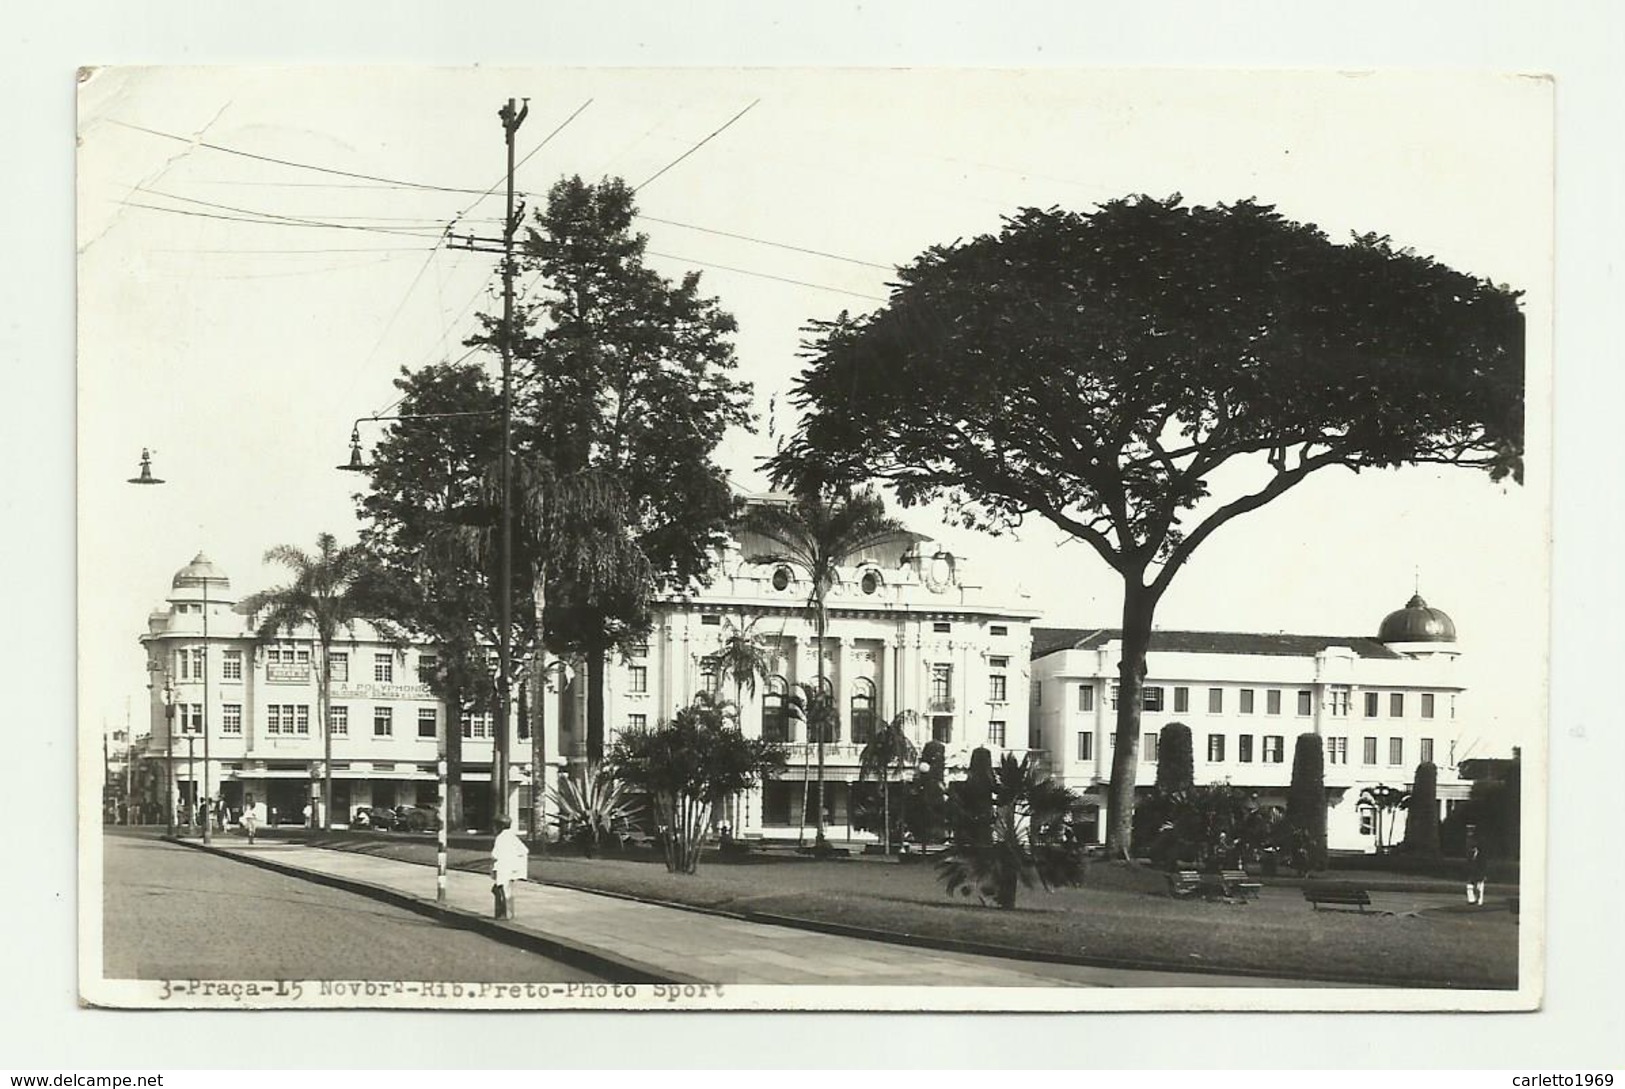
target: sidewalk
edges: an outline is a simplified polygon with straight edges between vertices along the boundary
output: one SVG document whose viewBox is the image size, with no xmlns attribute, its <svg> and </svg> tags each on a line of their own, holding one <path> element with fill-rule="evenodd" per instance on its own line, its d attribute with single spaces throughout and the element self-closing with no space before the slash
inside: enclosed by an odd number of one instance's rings
<svg viewBox="0 0 1625 1089">
<path fill-rule="evenodd" d="M 519 919 L 508 923 L 490 919 L 492 900 L 488 876 L 452 869 L 447 876 L 448 923 L 474 926 L 489 937 L 579 962 L 621 981 L 838 986 L 1115 987 L 1301 987 L 1318 985 L 1295 980 L 1080 966 L 973 955 L 818 933 L 522 881 L 516 897 Z M 264 845 L 215 844 L 213 852 L 431 912 L 435 905 L 435 871 L 430 867 L 371 856 L 267 841 Z"/>
</svg>

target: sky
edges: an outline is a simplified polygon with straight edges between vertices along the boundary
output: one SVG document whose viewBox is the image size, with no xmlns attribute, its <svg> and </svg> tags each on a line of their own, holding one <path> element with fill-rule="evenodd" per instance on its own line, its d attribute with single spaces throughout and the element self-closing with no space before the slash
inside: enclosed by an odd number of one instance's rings
<svg viewBox="0 0 1625 1089">
<path fill-rule="evenodd" d="M 929 246 L 992 231 L 1020 206 L 1080 208 L 1136 192 L 1206 203 L 1253 197 L 1341 238 L 1373 230 L 1455 267 L 1522 290 L 1530 321 L 1528 483 L 1520 489 L 1471 472 L 1424 468 L 1321 476 L 1215 534 L 1180 575 L 1158 613 L 1160 627 L 1368 635 L 1416 589 L 1455 619 L 1465 653 L 1463 719 L 1480 755 L 1534 743 L 1544 724 L 1552 285 L 1552 86 L 1547 80 L 1493 75 L 1179 71 L 253 69 L 108 68 L 81 80 L 77 153 L 80 722 L 117 724 L 145 707 L 140 633 L 176 571 L 201 549 L 227 570 L 239 595 L 281 579 L 260 558 L 275 543 L 312 544 L 321 530 L 354 540 L 356 478 L 339 472 L 353 420 L 389 410 L 399 369 L 462 356 L 477 312 L 499 308 L 494 257 L 436 244 L 447 222 L 488 237 L 499 231 L 504 150 L 496 110 L 509 96 L 531 100 L 518 140 L 518 187 L 535 204 L 560 175 L 621 176 L 636 186 L 653 267 L 673 278 L 692 268 L 737 321 L 740 375 L 755 384 L 758 434 L 732 436 L 719 457 L 745 487 L 763 485 L 755 463 L 795 421 L 788 403 L 805 322 L 880 305 L 892 270 Z M 1040 524 L 997 540 L 944 529 L 930 510 L 900 512 L 920 532 L 936 532 L 968 563 L 969 577 L 1059 626 L 1117 625 L 1116 577 L 1087 548 Z M 129 487 L 144 446 L 165 487 Z"/>
</svg>

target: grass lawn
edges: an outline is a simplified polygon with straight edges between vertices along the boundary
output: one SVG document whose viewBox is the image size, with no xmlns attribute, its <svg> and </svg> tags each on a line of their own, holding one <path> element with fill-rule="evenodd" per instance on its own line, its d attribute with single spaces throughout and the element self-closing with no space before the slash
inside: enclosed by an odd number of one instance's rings
<svg viewBox="0 0 1625 1089">
<path fill-rule="evenodd" d="M 1025 889 L 1010 912 L 946 895 L 931 863 L 872 860 L 817 861 L 793 857 L 754 855 L 738 860 L 706 860 L 694 876 L 671 875 L 651 852 L 592 859 L 557 852 L 531 861 L 531 877 L 544 882 L 729 912 L 762 914 L 915 936 L 925 940 L 970 942 L 1043 958 L 1075 958 L 1092 962 L 1180 970 L 1203 967 L 1278 976 L 1427 987 L 1514 988 L 1517 983 L 1518 920 L 1503 905 L 1470 911 L 1452 895 L 1417 891 L 1372 892 L 1373 907 L 1394 915 L 1311 909 L 1296 887 L 1266 887 L 1256 903 L 1231 904 L 1169 898 L 1161 874 L 1124 863 L 1092 862 L 1083 887 L 1052 892 Z M 335 835 L 311 839 L 312 845 L 359 851 L 433 865 L 434 844 L 421 840 L 363 840 Z M 483 850 L 452 848 L 452 865 L 484 870 L 489 858 Z"/>
</svg>

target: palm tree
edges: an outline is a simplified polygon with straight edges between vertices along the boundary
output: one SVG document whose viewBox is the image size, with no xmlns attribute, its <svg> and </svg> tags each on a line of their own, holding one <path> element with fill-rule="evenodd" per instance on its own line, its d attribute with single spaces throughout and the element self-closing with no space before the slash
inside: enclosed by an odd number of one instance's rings
<svg viewBox="0 0 1625 1089">
<path fill-rule="evenodd" d="M 753 631 L 757 620 L 753 619 L 741 628 L 731 628 L 730 634 L 723 639 L 720 649 L 709 657 L 718 672 L 718 680 L 731 679 L 736 687 L 735 705 L 742 716 L 746 689 L 754 697 L 758 682 L 765 683 L 771 674 L 771 653 Z"/>
<path fill-rule="evenodd" d="M 740 529 L 765 539 L 770 548 L 747 558 L 756 563 L 785 563 L 802 568 L 811 580 L 806 605 L 815 627 L 819 693 L 825 692 L 823 649 L 828 626 L 828 595 L 841 581 L 840 566 L 863 552 L 906 532 L 901 523 L 885 514 L 884 500 L 872 487 L 826 486 L 813 483 L 800 486 L 790 504 L 760 504 L 747 509 Z M 824 808 L 825 730 L 821 728 L 816 735 L 818 800 L 816 841 L 819 848 L 825 845 Z"/>
<path fill-rule="evenodd" d="M 889 722 L 876 731 L 861 753 L 859 776 L 860 780 L 873 775 L 881 780 L 883 809 L 884 851 L 889 857 L 890 845 L 889 794 L 894 772 L 914 766 L 918 759 L 918 752 L 906 729 L 920 719 L 916 712 L 906 710 L 899 713 Z"/>
<path fill-rule="evenodd" d="M 250 595 L 239 607 L 249 615 L 262 615 L 256 631 L 261 639 L 270 638 L 280 631 L 290 633 L 304 623 L 313 627 L 320 650 L 318 704 L 318 718 L 324 741 L 324 757 L 322 829 L 330 830 L 332 809 L 332 742 L 329 718 L 332 671 L 331 648 L 342 630 L 353 631 L 354 622 L 369 614 L 369 588 L 365 580 L 370 568 L 366 553 L 357 545 L 339 547 L 332 533 L 319 533 L 315 555 L 286 543 L 267 550 L 263 560 L 286 567 L 294 576 L 287 584 Z"/>
<path fill-rule="evenodd" d="M 972 811 L 961 814 L 963 827 L 948 852 L 938 861 L 938 874 L 949 894 L 977 895 L 983 902 L 991 899 L 1001 910 L 1013 908 L 1019 888 L 1040 885 L 1047 890 L 1081 884 L 1083 877 L 1082 847 L 1066 835 L 1066 821 L 1080 800 L 1076 794 L 1051 780 L 1029 756 L 1019 762 L 1007 752 L 999 766 L 990 773 L 988 796 Z"/>
</svg>

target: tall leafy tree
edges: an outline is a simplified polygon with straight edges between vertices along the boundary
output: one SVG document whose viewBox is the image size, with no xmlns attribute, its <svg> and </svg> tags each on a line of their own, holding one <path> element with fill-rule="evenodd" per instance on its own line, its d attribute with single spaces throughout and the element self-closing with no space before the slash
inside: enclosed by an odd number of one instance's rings
<svg viewBox="0 0 1625 1089">
<path fill-rule="evenodd" d="M 265 552 L 265 561 L 285 567 L 292 577 L 285 584 L 252 594 L 242 602 L 240 608 L 256 618 L 256 627 L 260 638 L 271 638 L 280 633 L 290 634 L 307 625 L 313 630 L 319 649 L 318 719 L 323 738 L 324 757 L 322 826 L 325 831 L 331 827 L 332 795 L 332 741 L 330 723 L 332 671 L 332 648 L 342 632 L 352 631 L 356 620 L 376 613 L 366 552 L 358 546 L 339 546 L 331 533 L 319 533 L 314 553 L 290 544 L 277 545 Z"/>
<path fill-rule="evenodd" d="M 1303 869 L 1322 870 L 1327 864 L 1327 815 L 1328 805 L 1324 785 L 1324 751 L 1321 736 L 1312 732 L 1305 732 L 1296 739 L 1285 819 L 1295 854 L 1301 855 Z"/>
<path fill-rule="evenodd" d="M 739 525 L 743 533 L 761 540 L 761 546 L 747 555 L 752 562 L 767 564 L 784 563 L 801 569 L 809 581 L 806 608 L 815 628 L 818 690 L 825 690 L 824 649 L 828 626 L 828 596 L 841 580 L 841 567 L 855 558 L 906 531 L 901 523 L 886 514 L 883 498 L 871 488 L 812 484 L 804 479 L 790 503 L 764 503 L 748 507 Z M 815 736 L 817 756 L 817 844 L 825 844 L 824 799 L 826 730 L 818 730 Z"/>
<path fill-rule="evenodd" d="M 972 525 L 998 531 L 1037 515 L 1091 546 L 1123 581 L 1121 687 L 1109 798 L 1108 847 L 1129 852 L 1145 659 L 1158 604 L 1197 548 L 1224 525 L 1275 500 L 1319 471 L 1433 463 L 1483 469 L 1494 479 L 1522 473 L 1524 324 L 1516 291 L 1452 269 L 1373 234 L 1335 245 L 1323 232 L 1255 202 L 1189 207 L 1176 197 L 1114 200 L 1089 213 L 1024 208 L 995 233 L 930 249 L 900 271 L 888 304 L 867 315 L 814 324 L 794 399 L 804 412 L 797 434 L 769 464 L 778 473 L 890 481 L 905 505 L 944 498 Z"/>
<path fill-rule="evenodd" d="M 464 828 L 461 714 L 494 708 L 495 683 L 488 662 L 488 648 L 497 644 L 496 571 L 469 551 L 462 539 L 470 508 L 480 501 L 483 478 L 500 451 L 500 398 L 482 367 L 473 363 L 431 365 L 414 372 L 404 372 L 395 382 L 402 395 L 393 422 L 372 453 L 368 491 L 357 497 L 362 542 L 387 578 L 389 616 L 437 646 L 440 666 L 428 682 L 447 707 L 445 754 L 448 766 L 447 819 L 450 827 Z"/>
<path fill-rule="evenodd" d="M 876 730 L 860 753 L 859 780 L 873 777 L 880 780 L 882 803 L 884 853 L 889 856 L 891 847 L 892 824 L 889 805 L 895 773 L 912 768 L 918 760 L 918 751 L 909 734 L 910 730 L 920 719 L 916 712 L 904 710 Z"/>
<path fill-rule="evenodd" d="M 555 184 L 524 236 L 521 263 L 537 275 L 535 296 L 518 310 L 516 442 L 548 460 L 562 475 L 594 468 L 619 482 L 626 500 L 626 523 L 652 570 L 657 589 L 686 589 L 705 580 L 712 554 L 722 545 L 734 507 L 731 490 L 713 455 L 729 427 L 749 427 L 749 385 L 735 379 L 734 320 L 700 290 L 700 274 L 691 271 L 673 283 L 646 265 L 646 237 L 632 229 L 636 212 L 633 190 L 618 178 L 592 184 L 573 176 Z M 586 658 L 588 693 L 587 749 L 589 762 L 602 760 L 604 750 L 604 690 L 607 656 L 622 637 L 615 616 L 586 602 L 562 617 L 557 640 Z M 501 330 L 491 322 L 476 343 L 494 340 Z"/>
<path fill-rule="evenodd" d="M 1404 843 L 1408 850 L 1424 857 L 1437 858 L 1441 851 L 1437 795 L 1437 768 L 1431 761 L 1418 764 L 1409 803 Z"/>
<path fill-rule="evenodd" d="M 1158 792 L 1174 792 L 1188 789 L 1194 784 L 1192 735 L 1188 725 L 1178 722 L 1170 722 L 1161 729 L 1156 757 L 1158 761 L 1155 786 Z"/>
</svg>

